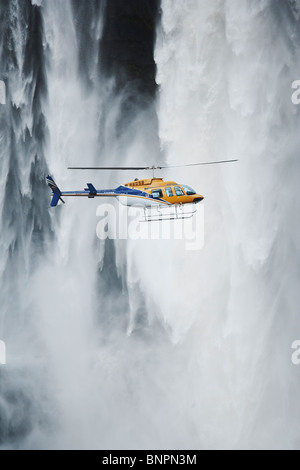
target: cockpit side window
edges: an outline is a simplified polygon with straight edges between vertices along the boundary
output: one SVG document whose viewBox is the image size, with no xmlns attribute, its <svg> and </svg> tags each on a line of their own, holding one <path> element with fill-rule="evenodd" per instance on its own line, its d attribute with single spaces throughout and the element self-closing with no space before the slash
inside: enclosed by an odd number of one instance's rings
<svg viewBox="0 0 300 470">
<path fill-rule="evenodd" d="M 191 196 L 196 194 L 196 191 L 195 191 L 190 187 L 186 185 L 182 185 L 182 186 L 184 190 L 188 196 Z"/>
<path fill-rule="evenodd" d="M 153 198 L 158 199 L 162 198 L 163 196 L 162 190 L 160 189 L 154 189 L 156 190 L 152 190 L 152 194 Z"/>
<path fill-rule="evenodd" d="M 176 195 L 179 196 L 184 196 L 184 193 L 182 189 L 178 186 L 174 187 Z"/>
<path fill-rule="evenodd" d="M 167 197 L 172 197 L 174 196 L 173 191 L 171 187 L 167 187 L 165 188 L 166 194 Z"/>
</svg>

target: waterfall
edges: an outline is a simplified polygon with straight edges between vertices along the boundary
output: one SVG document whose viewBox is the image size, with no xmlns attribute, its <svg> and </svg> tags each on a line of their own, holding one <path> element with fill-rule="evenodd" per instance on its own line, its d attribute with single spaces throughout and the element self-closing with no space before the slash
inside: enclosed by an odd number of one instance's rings
<svg viewBox="0 0 300 470">
<path fill-rule="evenodd" d="M 38 264 L 44 257 L 53 237 L 50 216 L 47 210 L 48 198 L 44 190 L 44 175 L 47 170 L 45 151 L 47 132 L 44 113 L 44 106 L 47 94 L 45 71 L 45 59 L 41 41 L 42 35 L 42 20 L 40 11 L 28 2 L 5 1 L 0 4 L 0 75 L 6 86 L 6 105 L 0 105 L 0 179 L 1 183 L 0 222 L 1 237 L 0 242 L 0 297 L 1 301 L 0 320 L 1 340 L 5 341 L 7 347 L 9 365 L 0 369 L 0 443 L 9 446 L 18 446 L 20 439 L 44 422 L 48 420 L 46 403 L 49 397 L 45 380 L 46 373 L 40 357 L 42 346 L 37 333 L 36 312 L 29 294 L 32 289 L 31 278 Z"/>
<path fill-rule="evenodd" d="M 126 5 L 120 0 L 2 0 L 0 7 L 0 79 L 7 85 L 6 105 L 0 105 L 0 231 L 0 339 L 6 342 L 7 364 L 0 367 L 0 449 L 160 449 L 299 448 L 298 370 L 291 362 L 291 345 L 300 335 L 297 321 L 299 264 L 298 185 L 299 108 L 292 103 L 292 83 L 299 78 L 299 1 L 252 0 L 161 0 L 130 0 Z M 50 173 L 62 189 L 83 189 L 88 181 L 100 188 L 114 187 L 137 175 L 68 172 L 67 167 L 93 164 L 124 165 L 179 164 L 238 158 L 238 164 L 163 172 L 162 177 L 191 185 L 205 196 L 205 244 L 201 251 L 189 251 L 184 240 L 99 240 L 96 235 L 98 201 L 70 199 L 55 210 L 49 208 L 50 196 L 43 178 Z M 153 63 L 152 52 L 155 25 L 158 29 Z"/>
<path fill-rule="evenodd" d="M 188 171 L 181 176 L 206 196 L 205 213 L 205 245 L 202 251 L 192 255 L 174 252 L 169 255 L 173 266 L 176 305 L 180 305 L 185 322 L 191 318 L 192 329 L 186 337 L 173 309 L 170 321 L 175 328 L 179 322 L 179 339 L 189 345 L 191 361 L 195 362 L 192 374 L 196 397 L 193 413 L 199 438 L 198 444 L 206 448 L 294 448 L 299 446 L 299 405 L 296 399 L 299 377 L 297 370 L 291 363 L 291 343 L 299 335 L 298 314 L 299 295 L 297 287 L 299 272 L 299 228 L 296 220 L 299 207 L 299 188 L 296 176 L 299 172 L 299 109 L 291 102 L 292 84 L 299 74 L 299 2 L 259 1 L 226 1 L 198 2 L 189 0 L 178 3 L 162 0 L 162 22 L 156 47 L 157 79 L 160 89 L 159 116 L 161 141 L 169 163 L 188 162 L 239 158 L 239 164 L 221 167 L 208 167 L 192 173 Z M 170 272 L 166 267 L 166 273 L 161 269 L 162 279 Z"/>
</svg>

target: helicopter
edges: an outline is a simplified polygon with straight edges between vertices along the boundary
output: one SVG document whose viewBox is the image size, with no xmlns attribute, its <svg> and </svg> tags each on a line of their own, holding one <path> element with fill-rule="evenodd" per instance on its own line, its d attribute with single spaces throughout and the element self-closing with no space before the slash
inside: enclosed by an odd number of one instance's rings
<svg viewBox="0 0 300 470">
<path fill-rule="evenodd" d="M 82 191 L 61 191 L 55 182 L 52 176 L 47 176 L 46 181 L 52 192 L 51 207 L 56 207 L 60 201 L 65 204 L 64 198 L 69 197 L 85 197 L 92 199 L 99 197 L 110 197 L 117 198 L 120 203 L 128 207 L 132 206 L 141 207 L 146 210 L 155 207 L 160 211 L 165 207 L 175 207 L 175 217 L 179 219 L 178 212 L 178 208 L 182 208 L 186 205 L 196 205 L 204 200 L 204 196 L 199 194 L 189 186 L 185 184 L 179 184 L 174 181 L 165 181 L 161 178 L 155 177 L 155 170 L 161 170 L 174 168 L 193 167 L 237 162 L 239 160 L 227 160 L 222 161 L 195 163 L 186 165 L 170 166 L 131 167 L 69 167 L 68 170 L 93 171 L 153 171 L 153 178 L 140 179 L 136 178 L 134 181 L 121 185 L 114 189 L 105 189 L 97 190 L 92 183 L 88 183 L 86 188 Z M 194 210 L 187 215 L 192 215 L 196 212 Z"/>
</svg>

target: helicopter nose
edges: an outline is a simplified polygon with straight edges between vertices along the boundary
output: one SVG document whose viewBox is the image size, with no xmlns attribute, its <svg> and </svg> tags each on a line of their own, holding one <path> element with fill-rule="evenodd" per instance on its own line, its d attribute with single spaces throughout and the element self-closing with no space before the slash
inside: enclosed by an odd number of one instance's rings
<svg viewBox="0 0 300 470">
<path fill-rule="evenodd" d="M 199 195 L 196 196 L 198 197 L 195 197 L 193 202 L 196 204 L 197 204 L 203 201 L 204 199 L 204 197 Z"/>
</svg>

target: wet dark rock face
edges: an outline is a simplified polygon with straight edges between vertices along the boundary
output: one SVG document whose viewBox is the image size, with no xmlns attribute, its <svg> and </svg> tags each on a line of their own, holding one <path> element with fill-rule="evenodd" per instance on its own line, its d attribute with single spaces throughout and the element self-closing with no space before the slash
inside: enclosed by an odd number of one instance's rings
<svg viewBox="0 0 300 470">
<path fill-rule="evenodd" d="M 156 69 L 153 55 L 155 43 L 156 27 L 160 12 L 160 0 L 108 0 L 105 9 L 104 28 L 101 47 L 101 65 L 107 75 L 114 75 L 117 80 L 118 85 L 122 87 L 128 81 L 132 83 L 138 92 L 152 96 L 155 94 L 157 86 L 155 81 Z"/>
</svg>

